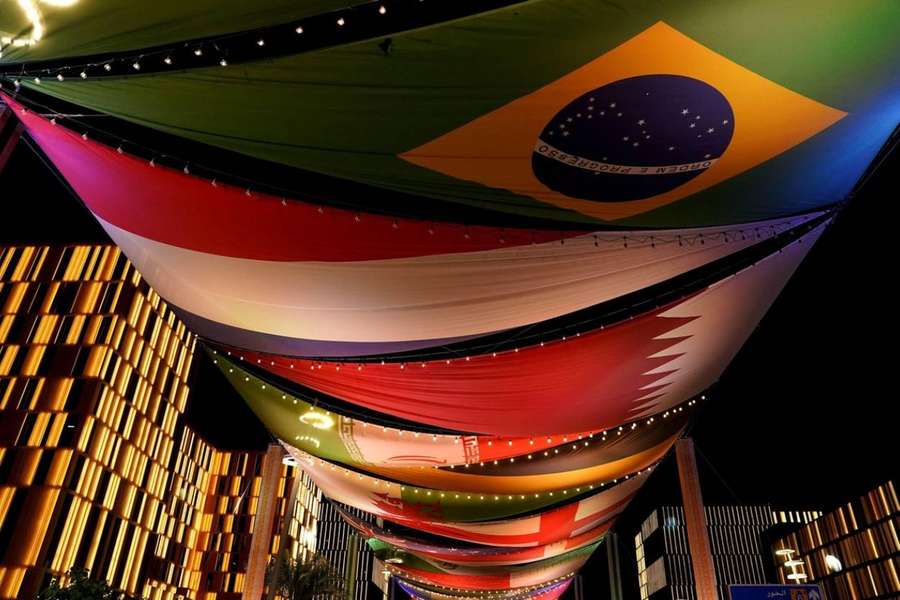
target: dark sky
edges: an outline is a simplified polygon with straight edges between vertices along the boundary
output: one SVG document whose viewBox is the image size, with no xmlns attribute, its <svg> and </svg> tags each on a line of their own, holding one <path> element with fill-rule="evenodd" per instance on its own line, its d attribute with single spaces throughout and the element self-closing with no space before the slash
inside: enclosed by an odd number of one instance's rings
<svg viewBox="0 0 900 600">
<path fill-rule="evenodd" d="M 900 153 L 895 151 L 812 250 L 762 323 L 699 410 L 692 434 L 703 458 L 704 493 L 709 503 L 769 503 L 786 508 L 828 509 L 897 474 L 897 395 L 893 390 L 896 324 L 896 306 L 893 216 L 900 179 Z M 4 218 L 0 220 L 0 243 L 106 241 L 104 233 L 26 144 L 20 144 L 0 181 Z M 200 352 L 193 379 L 194 392 L 189 417 L 212 441 L 236 447 L 265 445 L 269 436 Z M 679 501 L 672 458 L 663 463 L 618 527 L 627 541 L 652 505 Z M 585 576 L 606 567 L 601 552 L 589 565 Z"/>
</svg>

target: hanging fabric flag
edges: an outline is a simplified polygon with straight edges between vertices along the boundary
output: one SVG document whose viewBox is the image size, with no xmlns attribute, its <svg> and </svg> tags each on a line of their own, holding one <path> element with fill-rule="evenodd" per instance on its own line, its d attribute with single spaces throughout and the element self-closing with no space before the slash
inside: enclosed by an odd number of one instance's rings
<svg viewBox="0 0 900 600">
<path fill-rule="evenodd" d="M 613 523 L 607 522 L 568 539 L 544 545 L 522 548 L 513 548 L 482 546 L 459 547 L 459 543 L 448 540 L 448 545 L 441 545 L 435 542 L 421 541 L 405 536 L 393 534 L 376 525 L 360 520 L 338 507 L 341 517 L 367 538 L 373 538 L 428 560 L 451 564 L 479 566 L 524 564 L 543 559 L 556 557 L 571 551 L 596 543 L 602 539 Z"/>
<path fill-rule="evenodd" d="M 508 436 L 554 435 L 580 429 L 601 430 L 660 413 L 701 393 L 718 378 L 825 227 L 824 222 L 759 262 L 688 297 L 616 325 L 525 348 L 453 359 L 409 363 L 395 362 L 366 364 L 363 369 L 337 367 L 339 363 L 284 358 L 246 352 L 245 360 L 307 388 L 376 411 L 413 421 L 453 430 Z"/>
<path fill-rule="evenodd" d="M 412 598 L 419 600 L 483 600 L 483 594 L 477 590 L 469 590 L 462 588 L 450 588 L 442 586 L 429 586 L 419 583 L 413 583 L 398 576 L 399 586 Z M 568 577 L 552 583 L 539 586 L 531 586 L 503 591 L 493 591 L 491 597 L 497 600 L 521 600 L 525 598 L 536 600 L 556 600 L 566 591 L 571 583 L 572 578 Z"/>
<path fill-rule="evenodd" d="M 222 354 L 212 353 L 214 363 L 273 434 L 306 452 L 327 460 L 367 467 L 374 465 L 405 467 L 459 466 L 469 464 L 488 464 L 481 469 L 491 470 L 490 462 L 502 460 L 511 475 L 522 475 L 521 460 L 518 465 L 505 463 L 509 458 L 535 453 L 535 460 L 530 463 L 535 473 L 553 472 L 539 458 L 540 452 L 573 441 L 606 439 L 600 431 L 575 432 L 551 437 L 515 437 L 428 433 L 378 424 L 363 418 L 352 417 L 303 399 L 250 373 Z M 647 432 L 642 428 L 614 438 L 617 444 L 611 454 L 599 449 L 604 457 L 594 454 L 597 444 L 591 447 L 591 456 L 566 458 L 558 462 L 566 469 L 582 468 L 645 451 L 661 441 L 671 430 L 664 428 Z M 673 424 L 680 420 L 673 415 Z"/>
<path fill-rule="evenodd" d="M 592 494 L 530 516 L 507 519 L 500 516 L 537 510 L 541 507 L 565 502 L 567 497 L 577 497 L 578 491 L 557 492 L 514 496 L 486 495 L 445 492 L 443 499 L 439 491 L 414 488 L 365 476 L 338 468 L 288 446 L 289 451 L 303 469 L 329 498 L 394 522 L 437 535 L 484 545 L 525 547 L 545 545 L 570 538 L 604 523 L 621 512 L 651 471 L 606 485 L 580 490 Z"/>
<path fill-rule="evenodd" d="M 504 590 L 530 586 L 540 586 L 559 578 L 570 576 L 585 563 L 598 544 L 594 544 L 566 553 L 562 555 L 528 564 L 509 567 L 486 567 L 474 568 L 447 565 L 443 569 L 441 564 L 429 562 L 418 558 L 413 555 L 405 555 L 402 563 L 390 564 L 389 569 L 400 577 L 427 584 L 485 590 Z"/>
<path fill-rule="evenodd" d="M 475 228 L 364 216 L 328 208 L 321 215 L 316 207 L 261 195 L 249 198 L 244 191 L 218 185 L 117 152 L 26 110 L 9 98 L 30 134 L 121 248 L 154 287 L 198 334 L 228 345 L 291 355 L 324 356 L 359 356 L 435 346 L 557 318 L 651 286 L 740 251 L 772 236 L 813 218 L 816 214 L 720 228 L 697 228 L 656 232 L 601 232 L 562 239 L 559 233 Z"/>
<path fill-rule="evenodd" d="M 329 48 L 234 66 L 105 77 L 23 80 L 21 86 L 165 132 L 311 172 L 329 194 L 374 211 L 392 206 L 391 191 L 409 197 L 401 205 L 425 217 L 436 205 L 463 205 L 469 210 L 576 223 L 608 221 L 627 227 L 682 227 L 745 222 L 820 209 L 843 201 L 900 119 L 900 71 L 895 66 L 900 50 L 900 10 L 895 2 L 851 2 L 841 0 L 739 0 L 649 0 L 624 11 L 617 5 L 586 0 L 540 0 L 520 3 L 426 28 L 391 34 L 393 51 L 386 57 L 375 40 L 344 45 L 341 28 L 330 26 Z M 396 8 L 403 18 L 422 8 Z"/>
<path fill-rule="evenodd" d="M 379 478 L 360 471 L 354 471 L 314 457 L 292 447 L 286 446 L 298 465 L 304 469 L 329 498 L 401 522 L 413 521 L 460 522 L 488 521 L 507 518 L 541 509 L 572 499 L 586 497 L 598 490 L 619 487 L 620 481 L 627 482 L 643 477 L 652 467 L 614 479 L 594 482 L 588 485 L 526 494 L 505 494 L 426 488 Z"/>
</svg>

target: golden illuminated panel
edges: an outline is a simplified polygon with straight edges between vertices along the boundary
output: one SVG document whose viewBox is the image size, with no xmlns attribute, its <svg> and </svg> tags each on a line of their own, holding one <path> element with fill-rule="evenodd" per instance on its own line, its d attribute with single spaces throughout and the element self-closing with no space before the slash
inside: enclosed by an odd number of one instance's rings
<svg viewBox="0 0 900 600">
<path fill-rule="evenodd" d="M 254 519 L 259 502 L 259 471 L 264 452 L 223 452 L 214 448 L 185 425 L 184 414 L 190 391 L 187 382 L 195 346 L 194 337 L 115 246 L 0 247 L 0 549 L 0 600 L 31 597 L 54 575 L 61 575 L 74 566 L 84 567 L 122 591 L 155 600 L 183 598 L 239 598 Z M 294 556 L 306 556 L 314 546 L 318 492 L 308 479 L 295 480 L 300 470 L 284 465 L 278 492 L 278 518 L 272 533 L 272 553 L 284 544 Z"/>
<path fill-rule="evenodd" d="M 889 481 L 860 498 L 826 514 L 775 542 L 774 549 L 787 548 L 795 550 L 797 559 L 803 561 L 803 571 L 808 577 L 807 582 L 821 584 L 828 598 L 892 598 L 900 596 L 900 504 L 893 481 Z M 787 583 L 788 568 L 780 566 L 779 577 L 783 583 Z"/>
</svg>

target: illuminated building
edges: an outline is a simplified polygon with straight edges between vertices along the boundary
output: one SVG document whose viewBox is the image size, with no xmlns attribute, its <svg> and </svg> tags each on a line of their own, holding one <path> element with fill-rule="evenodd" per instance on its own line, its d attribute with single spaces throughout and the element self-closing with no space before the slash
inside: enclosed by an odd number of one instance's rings
<svg viewBox="0 0 900 600">
<path fill-rule="evenodd" d="M 84 567 L 119 590 L 148 598 L 240 598 L 246 587 L 252 543 L 261 544 L 267 558 L 284 546 L 294 557 L 306 557 L 314 548 L 319 492 L 293 465 L 283 464 L 280 446 L 257 452 L 218 451 L 187 425 L 184 414 L 190 391 L 187 383 L 196 339 L 114 245 L 62 247 L 34 246 L 0 248 L 0 599 L 30 598 L 55 575 L 60 576 L 73 567 Z"/>
<path fill-rule="evenodd" d="M 729 599 L 728 586 L 732 584 L 764 584 L 770 581 L 771 566 L 765 533 L 776 524 L 784 522 L 809 522 L 821 513 L 813 511 L 773 512 L 769 506 L 757 506 L 705 506 L 705 515 L 719 598 Z M 642 600 L 678 599 L 693 600 L 699 597 L 695 589 L 691 555 L 683 506 L 663 506 L 650 513 L 634 538 L 640 594 Z"/>
<path fill-rule="evenodd" d="M 900 594 L 900 504 L 893 481 L 889 481 L 864 495 L 822 516 L 775 540 L 771 547 L 776 559 L 778 580 L 782 582 L 815 583 L 820 585 L 826 598 L 833 600 L 848 598 L 858 599 L 897 598 Z"/>
<path fill-rule="evenodd" d="M 347 600 L 362 600 L 379 597 L 383 593 L 375 587 L 377 583 L 374 578 L 382 577 L 382 569 L 373 569 L 374 554 L 362 536 L 342 518 L 331 501 L 323 501 L 320 505 L 318 521 L 319 533 L 316 549 L 317 553 L 326 558 L 335 569 L 344 579 Z M 359 519 L 369 522 L 376 521 L 372 516 L 358 509 L 342 505 L 341 509 Z"/>
</svg>

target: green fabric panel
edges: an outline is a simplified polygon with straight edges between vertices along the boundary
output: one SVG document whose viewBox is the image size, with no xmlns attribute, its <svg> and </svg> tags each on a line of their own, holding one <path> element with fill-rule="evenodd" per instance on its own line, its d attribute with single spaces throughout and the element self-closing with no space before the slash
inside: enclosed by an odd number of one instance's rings
<svg viewBox="0 0 900 600">
<path fill-rule="evenodd" d="M 347 451 L 339 435 L 337 426 L 327 430 L 316 429 L 299 421 L 298 417 L 313 407 L 309 404 L 282 392 L 244 371 L 231 361 L 220 355 L 213 355 L 216 365 L 253 411 L 274 435 L 313 455 L 326 460 L 352 465 L 358 465 Z M 547 507 L 562 501 L 598 491 L 599 487 L 585 486 L 575 489 L 550 493 L 505 495 L 485 494 L 447 490 L 434 490 L 405 484 L 400 494 L 406 503 L 417 506 L 423 514 L 439 514 L 442 520 L 466 522 L 505 518 Z M 317 445 L 309 438 L 315 438 Z"/>
<path fill-rule="evenodd" d="M 352 4 L 341 0 L 254 0 L 250 2 L 232 2 L 217 0 L 154 0 L 150 3 L 131 0 L 77 0 L 72 6 L 54 7 L 35 1 L 41 12 L 46 33 L 38 43 L 29 47 L 10 47 L 4 50 L 2 62 L 15 62 L 81 56 L 135 50 L 193 39 L 220 35 L 293 21 L 304 17 L 345 7 Z M 29 21 L 14 0 L 7 0 L 0 11 L 0 36 L 28 36 L 31 29 Z"/>
<path fill-rule="evenodd" d="M 348 464 L 356 464 L 340 439 L 338 426 L 325 430 L 315 428 L 301 422 L 298 417 L 312 409 L 310 404 L 293 396 L 284 393 L 253 376 L 237 366 L 234 362 L 220 355 L 211 355 L 215 364 L 252 410 L 274 435 L 313 455 L 332 461 Z M 339 415 L 334 415 L 336 422 Z"/>
<path fill-rule="evenodd" d="M 483 566 L 476 563 L 470 566 L 460 567 L 465 570 L 476 569 L 482 574 L 487 575 L 508 573 L 513 574 L 543 568 L 578 558 L 591 555 L 602 542 L 596 543 L 550 558 L 517 565 Z M 451 568 L 440 568 L 440 561 L 430 561 L 408 552 L 402 550 L 388 543 L 370 540 L 369 545 L 380 559 L 395 556 L 402 557 L 404 566 L 432 573 L 453 573 L 455 569 Z"/>
<path fill-rule="evenodd" d="M 587 492 L 596 493 L 601 490 L 593 486 L 580 488 L 581 492 L 576 494 L 575 490 L 510 495 L 481 494 L 470 492 L 432 490 L 408 485 L 401 490 L 401 497 L 405 504 L 415 506 L 424 518 L 436 517 L 440 520 L 454 522 L 476 522 L 510 518 L 537 510 L 550 508 L 565 501 L 587 496 Z"/>
<path fill-rule="evenodd" d="M 397 156 L 561 77 L 662 20 L 703 45 L 777 83 L 833 108 L 852 112 L 874 102 L 886 87 L 900 85 L 895 62 L 900 50 L 900 3 L 884 0 L 798 0 L 787 4 L 779 0 L 642 0 L 621 7 L 587 0 L 538 0 L 394 37 L 394 53 L 385 58 L 372 40 L 263 63 L 176 73 L 97 80 L 41 83 L 43 92 L 151 127 L 246 154 L 384 188 L 530 216 L 587 222 L 594 219 L 503 190 L 460 180 L 408 163 Z M 829 130 L 747 172 L 671 205 L 617 221 L 628 226 L 681 226 L 743 221 L 809 210 L 840 199 L 785 184 L 785 189 L 774 188 L 788 175 L 794 176 L 826 155 L 823 146 L 839 146 L 854 138 L 850 121 L 831 138 Z M 828 190 L 845 193 L 883 136 L 879 130 L 868 137 L 869 145 L 858 152 L 854 168 Z M 377 197 L 357 199 L 361 206 L 377 206 Z"/>
</svg>

